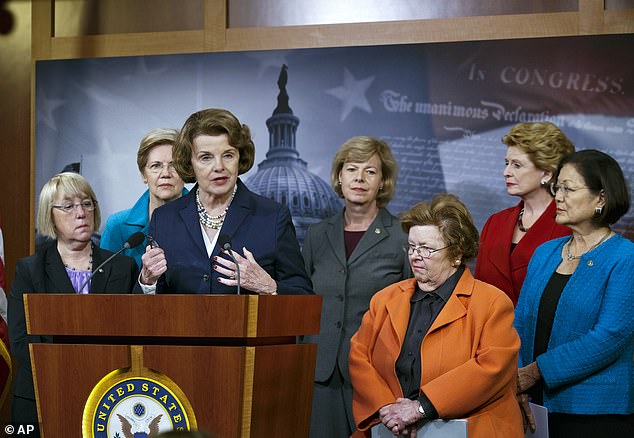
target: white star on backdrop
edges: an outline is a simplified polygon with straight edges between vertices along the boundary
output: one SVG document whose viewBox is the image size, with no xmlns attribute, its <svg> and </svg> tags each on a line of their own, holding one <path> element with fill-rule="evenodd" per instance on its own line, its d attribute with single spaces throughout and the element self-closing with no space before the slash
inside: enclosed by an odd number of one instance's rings
<svg viewBox="0 0 634 438">
<path fill-rule="evenodd" d="M 110 90 L 95 83 L 88 83 L 90 84 L 79 86 L 80 90 L 88 96 L 93 101 L 98 104 L 105 107 L 113 107 L 120 106 L 122 99 L 118 96 L 112 94 Z"/>
<path fill-rule="evenodd" d="M 41 90 L 40 92 L 42 96 L 40 102 L 37 107 L 37 123 L 41 122 L 53 130 L 57 131 L 57 126 L 53 112 L 65 103 L 65 100 L 61 99 L 52 98 L 48 98 L 45 91 Z"/>
<path fill-rule="evenodd" d="M 366 92 L 376 77 L 372 76 L 360 80 L 356 80 L 347 68 L 344 68 L 344 84 L 338 87 L 326 90 L 327 93 L 341 100 L 343 104 L 340 120 L 342 123 L 354 108 L 358 108 L 372 114 L 372 109 L 365 95 Z"/>
</svg>

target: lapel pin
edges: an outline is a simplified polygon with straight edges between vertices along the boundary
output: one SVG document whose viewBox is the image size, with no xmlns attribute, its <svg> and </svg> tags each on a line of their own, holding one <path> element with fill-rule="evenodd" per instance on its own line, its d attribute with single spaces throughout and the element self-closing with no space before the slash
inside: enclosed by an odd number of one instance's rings
<svg viewBox="0 0 634 438">
<path fill-rule="evenodd" d="M 374 234 L 381 234 L 381 229 L 379 228 L 375 228 L 374 232 L 376 233 Z"/>
<path fill-rule="evenodd" d="M 105 272 L 104 271 L 103 268 L 100 268 L 99 271 L 101 273 Z"/>
<path fill-rule="evenodd" d="M 592 260 L 590 260 L 587 262 L 587 266 L 592 267 L 594 264 Z"/>
</svg>

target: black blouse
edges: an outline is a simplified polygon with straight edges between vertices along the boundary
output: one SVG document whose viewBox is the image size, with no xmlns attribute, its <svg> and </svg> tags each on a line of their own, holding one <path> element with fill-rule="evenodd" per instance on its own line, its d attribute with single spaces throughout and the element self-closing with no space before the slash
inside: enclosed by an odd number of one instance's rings
<svg viewBox="0 0 634 438">
<path fill-rule="evenodd" d="M 546 352 L 547 350 L 556 311 L 562 292 L 571 276 L 570 274 L 562 274 L 554 272 L 545 288 L 540 301 L 538 312 L 534 344 L 534 351 L 533 360 L 536 360 L 538 356 Z M 528 391 L 534 403 L 543 404 L 543 380 L 539 380 L 541 381 Z"/>
</svg>

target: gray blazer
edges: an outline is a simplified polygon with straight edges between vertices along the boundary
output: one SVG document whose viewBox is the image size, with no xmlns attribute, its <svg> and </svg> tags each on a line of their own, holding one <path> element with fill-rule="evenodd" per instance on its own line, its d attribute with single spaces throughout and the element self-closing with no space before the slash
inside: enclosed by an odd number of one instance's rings
<svg viewBox="0 0 634 438">
<path fill-rule="evenodd" d="M 331 376 L 337 361 L 345 380 L 350 381 L 348 369 L 348 358 L 351 338 L 359 327 L 364 313 L 368 310 L 371 297 L 378 291 L 389 285 L 410 277 L 411 271 L 407 255 L 403 250 L 403 246 L 407 241 L 407 237 L 401 228 L 400 221 L 382 207 L 375 219 L 361 239 L 348 260 L 345 253 L 343 212 L 322 221 L 309 227 L 304 244 L 303 253 L 307 271 L 312 280 L 314 292 L 323 296 L 320 331 L 319 335 L 304 336 L 303 343 L 318 343 L 315 381 L 324 382 Z"/>
</svg>

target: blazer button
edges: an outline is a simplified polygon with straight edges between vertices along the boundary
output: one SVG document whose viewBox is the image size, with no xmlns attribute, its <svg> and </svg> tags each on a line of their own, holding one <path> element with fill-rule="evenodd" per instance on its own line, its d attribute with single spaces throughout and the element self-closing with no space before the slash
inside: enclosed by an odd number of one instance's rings
<svg viewBox="0 0 634 438">
<path fill-rule="evenodd" d="M 342 326 L 342 325 L 341 321 L 337 321 L 335 324 L 335 325 L 337 328 L 341 328 Z"/>
<path fill-rule="evenodd" d="M 203 274 L 203 279 L 204 281 L 208 281 L 209 279 L 209 277 L 206 273 L 204 276 Z"/>
</svg>

